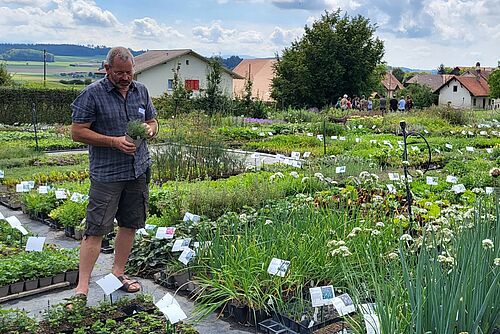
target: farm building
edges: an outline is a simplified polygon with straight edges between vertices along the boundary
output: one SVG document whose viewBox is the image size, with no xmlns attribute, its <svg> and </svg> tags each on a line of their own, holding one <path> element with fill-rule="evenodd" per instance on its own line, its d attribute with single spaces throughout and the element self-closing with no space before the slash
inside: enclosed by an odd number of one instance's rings
<svg viewBox="0 0 500 334">
<path fill-rule="evenodd" d="M 489 96 L 489 92 L 490 92 L 488 83 L 483 76 L 478 75 L 476 76 L 452 76 L 435 91 L 439 93 L 439 105 L 447 105 L 453 108 L 464 108 L 487 109 L 491 108 L 492 100 Z"/>
<path fill-rule="evenodd" d="M 385 74 L 385 75 L 381 82 L 385 90 L 385 95 L 389 98 L 395 97 L 397 95 L 397 91 L 403 89 L 403 85 L 401 83 L 392 73 L 389 72 Z"/>
<path fill-rule="evenodd" d="M 234 95 L 240 97 L 244 96 L 245 86 L 246 79 L 250 79 L 252 83 L 252 97 L 267 102 L 273 101 L 270 95 L 271 93 L 271 86 L 274 75 L 274 65 L 277 59 L 271 58 L 265 59 L 246 59 L 242 61 L 234 68 L 234 72 L 245 78 L 245 79 L 233 80 L 233 89 Z"/>
</svg>

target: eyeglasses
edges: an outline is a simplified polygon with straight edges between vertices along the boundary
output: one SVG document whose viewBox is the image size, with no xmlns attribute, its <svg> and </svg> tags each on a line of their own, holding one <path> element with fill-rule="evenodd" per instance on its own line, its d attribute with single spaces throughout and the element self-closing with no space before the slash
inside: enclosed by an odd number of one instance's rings
<svg viewBox="0 0 500 334">
<path fill-rule="evenodd" d="M 111 70 L 111 71 L 115 76 L 122 77 L 127 76 L 132 77 L 134 73 L 134 70 L 128 71 L 115 71 Z"/>
</svg>

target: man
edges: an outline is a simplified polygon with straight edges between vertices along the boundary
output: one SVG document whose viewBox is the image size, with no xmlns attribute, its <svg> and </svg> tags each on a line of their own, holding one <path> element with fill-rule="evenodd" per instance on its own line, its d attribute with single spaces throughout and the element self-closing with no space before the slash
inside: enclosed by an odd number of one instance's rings
<svg viewBox="0 0 500 334">
<path fill-rule="evenodd" d="M 403 112 L 405 111 L 405 106 L 406 102 L 404 96 L 401 96 L 401 97 L 398 103 L 398 111 Z"/>
<path fill-rule="evenodd" d="M 395 97 L 391 97 L 389 101 L 390 109 L 393 113 L 394 112 L 397 110 L 398 105 L 398 101 Z"/>
<path fill-rule="evenodd" d="M 386 110 L 386 99 L 383 95 L 380 99 L 379 104 L 379 108 L 382 114 L 383 115 Z"/>
<path fill-rule="evenodd" d="M 110 50 L 105 63 L 106 77 L 88 86 L 72 103 L 72 127 L 71 131 L 73 140 L 89 145 L 90 175 L 91 182 L 84 235 L 81 243 L 79 273 L 79 281 L 73 298 L 86 300 L 91 273 L 99 255 L 103 236 L 113 231 L 115 216 L 119 227 L 115 242 L 115 256 L 112 272 L 123 283 L 122 290 L 133 293 L 141 289 L 139 282 L 130 279 L 124 275 L 126 263 L 130 254 L 136 230 L 144 227 L 149 197 L 148 188 L 151 161 L 145 140 L 139 147 L 125 139 L 128 121 L 139 120 L 143 122 L 150 137 L 154 137 L 157 132 L 156 112 L 145 86 L 133 80 L 134 72 L 134 59 L 129 50 L 123 47 L 115 47 Z"/>
</svg>

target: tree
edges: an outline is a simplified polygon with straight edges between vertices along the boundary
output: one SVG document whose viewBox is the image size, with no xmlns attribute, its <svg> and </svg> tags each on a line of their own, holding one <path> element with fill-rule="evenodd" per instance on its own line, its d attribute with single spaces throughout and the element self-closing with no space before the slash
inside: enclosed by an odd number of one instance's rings
<svg viewBox="0 0 500 334">
<path fill-rule="evenodd" d="M 438 100 L 438 95 L 433 93 L 431 89 L 427 86 L 416 83 L 414 83 L 400 91 L 400 95 L 405 96 L 410 95 L 412 98 L 414 107 L 419 108 L 423 108 L 432 106 L 433 104 L 437 104 Z"/>
<path fill-rule="evenodd" d="M 392 74 L 397 78 L 400 83 L 403 83 L 404 81 L 405 72 L 401 69 L 402 68 L 397 67 L 392 70 Z"/>
<path fill-rule="evenodd" d="M 218 59 L 211 59 L 209 72 L 207 75 L 207 87 L 205 91 L 205 94 L 202 100 L 203 102 L 203 106 L 206 112 L 211 115 L 217 112 L 218 109 L 220 109 L 224 99 L 222 92 L 220 88 L 222 71 L 222 65 Z"/>
<path fill-rule="evenodd" d="M 272 91 L 271 96 L 281 105 L 300 107 L 309 106 L 315 106 L 320 107 L 335 103 L 340 95 L 347 94 L 352 95 L 368 94 L 372 92 L 373 81 L 369 79 L 380 62 L 384 53 L 384 46 L 382 40 L 373 37 L 375 26 L 371 25 L 369 20 L 361 16 L 353 17 L 340 17 L 340 9 L 332 13 L 327 11 L 311 27 L 305 26 L 305 33 L 301 39 L 292 43 L 290 47 L 284 49 L 282 56 L 275 64 L 275 76 L 272 83 Z"/>
<path fill-rule="evenodd" d="M 445 67 L 445 65 L 441 63 L 437 69 L 437 73 L 442 75 L 445 74 L 451 74 L 454 70 L 454 69 L 449 67 Z"/>
<path fill-rule="evenodd" d="M 490 74 L 488 78 L 488 82 L 490 90 L 490 96 L 495 99 L 500 98 L 500 68 L 497 68 Z"/>
<path fill-rule="evenodd" d="M 4 63 L 0 63 L 0 86 L 10 85 L 12 82 L 12 75 L 7 71 L 6 66 Z"/>
</svg>

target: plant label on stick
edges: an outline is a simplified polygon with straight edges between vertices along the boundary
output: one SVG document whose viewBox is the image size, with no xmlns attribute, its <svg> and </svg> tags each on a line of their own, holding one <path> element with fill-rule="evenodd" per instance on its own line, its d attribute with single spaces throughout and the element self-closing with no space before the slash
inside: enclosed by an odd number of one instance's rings
<svg viewBox="0 0 500 334">
<path fill-rule="evenodd" d="M 438 181 L 437 183 L 438 178 L 436 177 L 431 177 L 427 176 L 426 179 L 426 184 L 429 185 L 438 185 Z"/>
<path fill-rule="evenodd" d="M 493 150 L 492 148 L 486 148 L 486 152 L 490 154 L 494 151 Z"/>
<path fill-rule="evenodd" d="M 206 248 L 210 247 L 210 246 L 212 242 L 210 241 L 203 241 L 201 242 L 195 242 L 194 241 L 193 246 L 195 249 L 202 248 Z"/>
<path fill-rule="evenodd" d="M 277 258 L 273 258 L 270 263 L 268 267 L 267 272 L 272 275 L 276 275 L 282 277 L 284 277 L 290 265 L 290 261 L 282 260 Z"/>
<path fill-rule="evenodd" d="M 412 183 L 413 180 L 411 175 L 408 175 L 407 179 L 404 175 L 401 175 L 400 177 L 401 181 L 405 181 L 406 178 L 408 182 L 411 183 Z"/>
<path fill-rule="evenodd" d="M 312 306 L 313 307 L 318 307 L 326 305 L 333 305 L 333 300 L 335 296 L 332 284 L 327 286 L 323 286 L 319 287 L 309 288 L 311 298 Z"/>
<path fill-rule="evenodd" d="M 453 148 L 452 144 L 446 143 L 445 146 L 446 148 L 451 150 Z"/>
<path fill-rule="evenodd" d="M 34 188 L 35 184 L 36 183 L 32 180 L 28 181 L 26 181 L 30 190 Z"/>
<path fill-rule="evenodd" d="M 399 181 L 400 179 L 400 175 L 397 173 L 388 173 L 389 179 L 392 181 Z"/>
<path fill-rule="evenodd" d="M 82 203 L 83 201 L 83 195 L 79 193 L 76 192 L 71 195 L 70 200 L 77 203 Z"/>
<path fill-rule="evenodd" d="M 175 241 L 172 248 L 172 252 L 181 251 L 183 251 L 188 248 L 191 241 L 191 238 L 187 238 L 185 239 L 179 239 L 175 240 Z"/>
<path fill-rule="evenodd" d="M 346 137 L 342 137 L 344 136 L 338 138 L 340 139 L 338 140 L 342 141 L 346 141 Z"/>
<path fill-rule="evenodd" d="M 67 198 L 67 194 L 65 189 L 59 189 L 55 191 L 56 200 L 57 199 L 65 199 Z"/>
<path fill-rule="evenodd" d="M 27 235 L 28 235 L 28 231 L 23 227 L 25 226 L 19 225 L 15 226 L 14 228 L 20 231 L 24 236 Z"/>
<path fill-rule="evenodd" d="M 186 212 L 183 218 L 183 220 L 184 222 L 189 221 L 195 222 L 195 223 L 200 221 L 200 216 L 198 215 L 193 214 L 188 212 Z"/>
<path fill-rule="evenodd" d="M 10 216 L 4 219 L 9 223 L 9 225 L 13 228 L 17 228 L 15 227 L 20 226 L 22 225 L 18 218 L 15 216 Z"/>
<path fill-rule="evenodd" d="M 319 134 L 316 136 L 318 140 L 323 141 L 323 135 Z"/>
<path fill-rule="evenodd" d="M 361 142 L 361 138 L 355 138 L 355 141 L 356 143 L 360 143 Z"/>
<path fill-rule="evenodd" d="M 343 316 L 350 313 L 355 312 L 355 307 L 353 302 L 351 298 L 348 294 L 345 293 L 337 297 L 334 297 L 333 302 L 333 304 L 340 316 Z"/>
<path fill-rule="evenodd" d="M 485 189 L 485 193 L 488 195 L 493 194 L 494 188 L 492 187 L 486 187 Z"/>
<path fill-rule="evenodd" d="M 468 146 L 466 146 L 466 151 L 469 152 L 474 152 L 474 147 Z"/>
<path fill-rule="evenodd" d="M 466 190 L 465 186 L 462 184 L 457 184 L 452 186 L 451 190 L 455 192 L 455 194 L 457 194 L 465 192 Z"/>
<path fill-rule="evenodd" d="M 308 138 L 309 137 L 313 137 L 313 133 L 309 133 L 311 132 L 307 133 Z"/>
<path fill-rule="evenodd" d="M 300 152 L 291 152 L 291 158 L 294 159 L 300 159 Z"/>
<path fill-rule="evenodd" d="M 136 234 L 140 235 L 147 236 L 149 235 L 146 229 L 144 228 L 140 228 L 142 229 L 138 229 L 136 232 Z"/>
<path fill-rule="evenodd" d="M 346 166 L 339 166 L 341 167 L 336 167 L 336 173 L 338 174 L 347 172 L 346 171 Z"/>
<path fill-rule="evenodd" d="M 446 182 L 451 183 L 456 183 L 458 182 L 458 178 L 454 176 L 450 175 L 448 175 L 446 179 Z"/>
<path fill-rule="evenodd" d="M 155 237 L 158 239 L 173 239 L 176 227 L 158 227 Z"/>
<path fill-rule="evenodd" d="M 168 293 L 155 304 L 162 313 L 166 316 L 170 323 L 174 324 L 178 322 L 187 318 L 187 316 L 181 308 L 178 302 Z"/>
<path fill-rule="evenodd" d="M 177 259 L 185 265 L 187 265 L 191 259 L 195 256 L 195 251 L 189 248 L 190 247 L 185 247 L 179 258 Z"/>
<path fill-rule="evenodd" d="M 25 192 L 30 190 L 28 189 L 27 191 L 26 188 L 23 184 L 16 184 L 16 192 Z"/>
<path fill-rule="evenodd" d="M 332 141 L 333 140 L 337 140 L 338 138 L 338 136 L 331 136 Z"/>
<path fill-rule="evenodd" d="M 311 152 L 307 151 L 305 152 L 304 152 L 303 156 L 304 160 L 305 158 L 309 158 L 311 154 Z"/>
<path fill-rule="evenodd" d="M 123 285 L 117 277 L 111 273 L 95 282 L 99 285 L 106 295 L 110 296 L 109 295 L 123 286 Z"/>
<path fill-rule="evenodd" d="M 389 192 L 395 194 L 397 192 L 396 189 L 393 184 L 388 184 L 386 185 L 387 187 Z"/>
<path fill-rule="evenodd" d="M 39 186 L 38 189 L 38 193 L 41 194 L 48 194 L 48 187 L 46 186 Z"/>
<path fill-rule="evenodd" d="M 26 244 L 25 251 L 34 251 L 41 252 L 43 249 L 46 238 L 47 237 L 29 237 Z"/>
<path fill-rule="evenodd" d="M 153 224 L 145 224 L 145 229 L 148 230 L 154 230 L 157 226 Z"/>
<path fill-rule="evenodd" d="M 370 140 L 370 144 L 376 144 L 377 142 L 377 140 Z"/>
<path fill-rule="evenodd" d="M 0 170 L 0 178 L 4 178 L 5 176 L 4 170 Z"/>
</svg>

